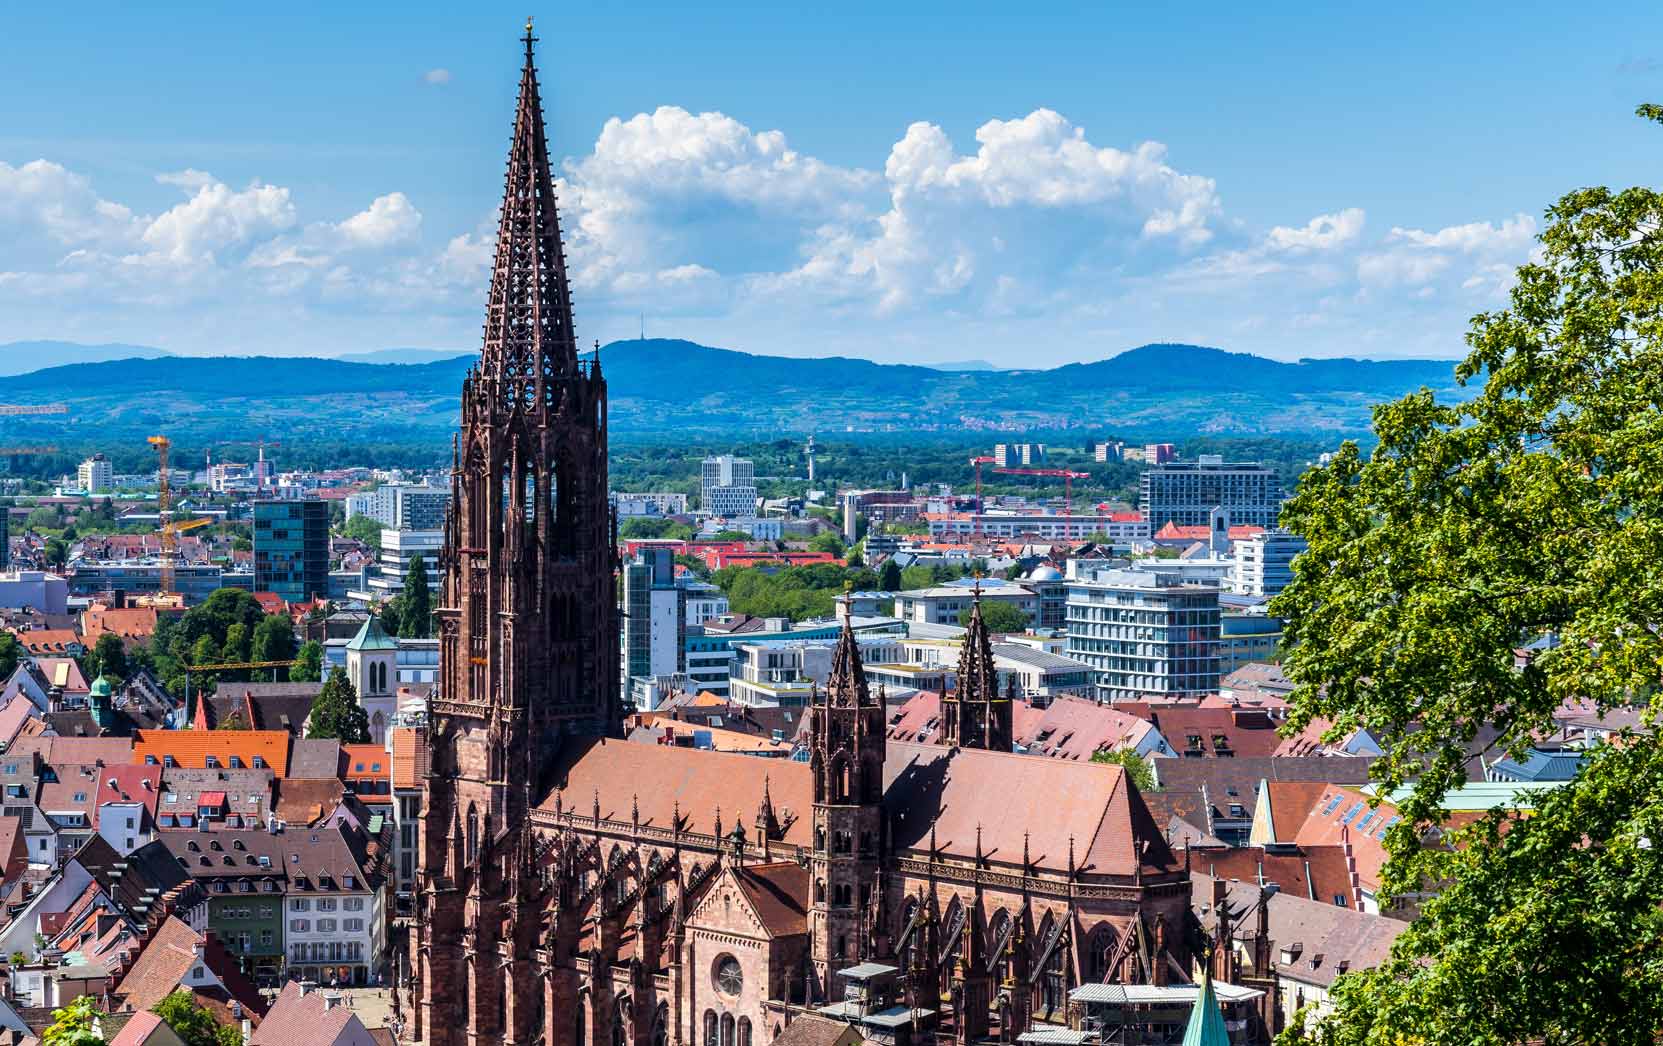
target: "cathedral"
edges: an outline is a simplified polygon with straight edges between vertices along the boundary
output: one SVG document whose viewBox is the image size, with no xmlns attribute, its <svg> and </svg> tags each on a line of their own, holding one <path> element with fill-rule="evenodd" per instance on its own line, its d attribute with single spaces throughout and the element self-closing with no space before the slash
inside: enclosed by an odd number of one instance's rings
<svg viewBox="0 0 1663 1046">
<path fill-rule="evenodd" d="M 447 1046 L 764 1046 L 809 1012 L 846 1020 L 864 1039 L 904 1045 L 918 1039 L 1011 1042 L 1035 1020 L 1063 1021 L 1071 988 L 1089 982 L 1165 984 L 1190 978 L 1189 876 L 1119 767 L 1012 755 L 1012 699 L 999 692 L 989 637 L 977 604 L 960 657 L 957 689 L 943 697 L 943 745 L 891 741 L 884 694 L 868 689 L 854 637 L 845 624 L 827 683 L 810 701 L 807 760 L 767 759 L 621 741 L 615 533 L 607 502 L 607 394 L 599 357 L 579 358 L 529 23 L 480 358 L 463 383 L 442 574 L 440 685 L 431 701 L 407 1040 Z"/>
</svg>

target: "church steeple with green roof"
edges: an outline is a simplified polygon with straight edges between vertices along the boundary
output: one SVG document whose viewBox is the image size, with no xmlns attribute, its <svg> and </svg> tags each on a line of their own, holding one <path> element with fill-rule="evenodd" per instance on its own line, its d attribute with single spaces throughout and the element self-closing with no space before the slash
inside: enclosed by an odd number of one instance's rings
<svg viewBox="0 0 1663 1046">
<path fill-rule="evenodd" d="M 1230 1040 L 1216 994 L 1213 988 L 1211 974 L 1204 975 L 1199 996 L 1190 1016 L 1181 1046 L 1230 1046 Z"/>
</svg>

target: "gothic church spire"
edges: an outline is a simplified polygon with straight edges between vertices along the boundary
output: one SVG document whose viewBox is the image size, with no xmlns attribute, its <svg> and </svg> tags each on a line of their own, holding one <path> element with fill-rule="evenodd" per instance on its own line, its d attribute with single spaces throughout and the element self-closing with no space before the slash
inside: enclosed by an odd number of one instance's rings
<svg viewBox="0 0 1663 1046">
<path fill-rule="evenodd" d="M 495 382 L 504 407 L 531 410 L 551 400 L 558 388 L 555 379 L 571 374 L 578 366 L 569 287 L 533 52 L 536 40 L 528 20 L 524 38 L 525 50 L 489 294 L 480 375 Z"/>
</svg>

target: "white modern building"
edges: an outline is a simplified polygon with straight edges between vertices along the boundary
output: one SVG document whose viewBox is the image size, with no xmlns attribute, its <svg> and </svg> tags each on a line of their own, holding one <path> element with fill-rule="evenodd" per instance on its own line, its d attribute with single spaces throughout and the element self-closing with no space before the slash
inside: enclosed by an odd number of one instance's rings
<svg viewBox="0 0 1663 1046">
<path fill-rule="evenodd" d="M 381 534 L 381 548 L 378 564 L 380 573 L 365 583 L 373 599 L 381 600 L 393 598 L 403 592 L 413 561 L 418 555 L 422 558 L 430 590 L 437 594 L 439 582 L 439 558 L 443 550 L 444 530 L 410 530 L 384 529 Z"/>
<path fill-rule="evenodd" d="M 756 514 L 757 495 L 753 462 L 730 455 L 710 456 L 703 460 L 701 471 L 701 510 L 712 515 L 731 518 L 752 517 Z"/>
<path fill-rule="evenodd" d="M 1179 574 L 1116 568 L 1100 561 L 1073 560 L 1069 562 L 1067 616 L 1068 656 L 1091 666 L 1097 674 L 1097 694 L 1099 701 L 1132 700 L 1147 696 L 1200 697 L 1215 692 L 1219 683 L 1220 604 L 1217 584 L 1186 582 Z"/>
<path fill-rule="evenodd" d="M 945 585 L 894 593 L 894 616 L 908 623 L 960 625 L 960 615 L 969 610 L 975 598 L 975 587 L 963 585 Z M 1008 603 L 1026 615 L 1030 623 L 1038 622 L 1040 614 L 1040 598 L 1029 588 L 1009 582 L 988 579 L 982 581 L 980 590 L 983 603 Z"/>
<path fill-rule="evenodd" d="M 676 582 L 686 593 L 685 623 L 689 626 L 701 626 L 707 621 L 723 617 L 730 612 L 729 600 L 718 586 L 698 579 L 695 575 L 688 573 L 677 578 Z"/>
<path fill-rule="evenodd" d="M 995 540 L 1025 539 L 1039 541 L 1083 542 L 1097 535 L 1106 536 L 1109 542 L 1122 548 L 1150 540 L 1151 530 L 1146 519 L 1135 513 L 1115 513 L 1103 515 L 1070 515 L 1030 512 L 990 511 L 979 514 L 966 513 L 930 520 L 931 537 L 936 540 L 952 540 L 980 536 Z"/>
<path fill-rule="evenodd" d="M 370 491 L 349 496 L 346 500 L 347 518 L 362 515 L 380 522 L 384 527 L 395 530 L 442 531 L 451 494 L 447 487 L 389 484 Z"/>
<path fill-rule="evenodd" d="M 77 482 L 80 489 L 89 494 L 102 494 L 110 492 L 113 488 L 113 464 L 100 452 L 80 463 L 77 473 Z"/>
<path fill-rule="evenodd" d="M 737 658 L 729 683 L 731 697 L 735 702 L 756 707 L 806 707 L 813 686 L 823 686 L 829 677 L 835 642 L 828 640 L 787 640 L 737 643 L 734 648 Z M 896 662 L 904 657 L 901 637 L 894 635 L 857 636 L 862 662 L 875 664 Z"/>
<path fill-rule="evenodd" d="M 673 553 L 666 547 L 645 547 L 625 566 L 623 572 L 622 673 L 623 696 L 629 700 L 633 691 L 632 681 L 673 675 L 685 669 L 686 606 L 687 591 L 675 583 Z M 658 693 L 656 688 L 648 693 L 648 700 L 657 705 L 650 695 Z"/>
<path fill-rule="evenodd" d="M 1245 595 L 1272 596 L 1279 594 L 1292 580 L 1291 561 L 1308 547 L 1305 539 L 1284 529 L 1274 528 L 1236 542 L 1234 546 L 1235 568 L 1232 580 L 1234 591 Z"/>
<path fill-rule="evenodd" d="M 0 608 L 30 608 L 48 615 L 66 615 L 70 585 L 65 577 L 41 571 L 20 570 L 0 574 Z"/>
<path fill-rule="evenodd" d="M 615 512 L 619 519 L 684 515 L 688 513 L 687 494 L 663 492 L 614 492 L 610 496 Z"/>
</svg>

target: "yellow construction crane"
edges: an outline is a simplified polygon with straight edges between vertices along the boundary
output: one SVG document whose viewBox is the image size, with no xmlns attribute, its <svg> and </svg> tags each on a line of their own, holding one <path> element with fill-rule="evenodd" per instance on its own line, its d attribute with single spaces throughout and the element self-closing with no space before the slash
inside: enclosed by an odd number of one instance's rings
<svg viewBox="0 0 1663 1046">
<path fill-rule="evenodd" d="M 174 595 L 178 529 L 172 520 L 169 460 L 171 441 L 165 435 L 156 435 L 148 438 L 147 442 L 156 448 L 159 463 L 158 480 L 158 503 L 162 550 L 160 580 L 160 592 L 164 595 Z"/>
</svg>

